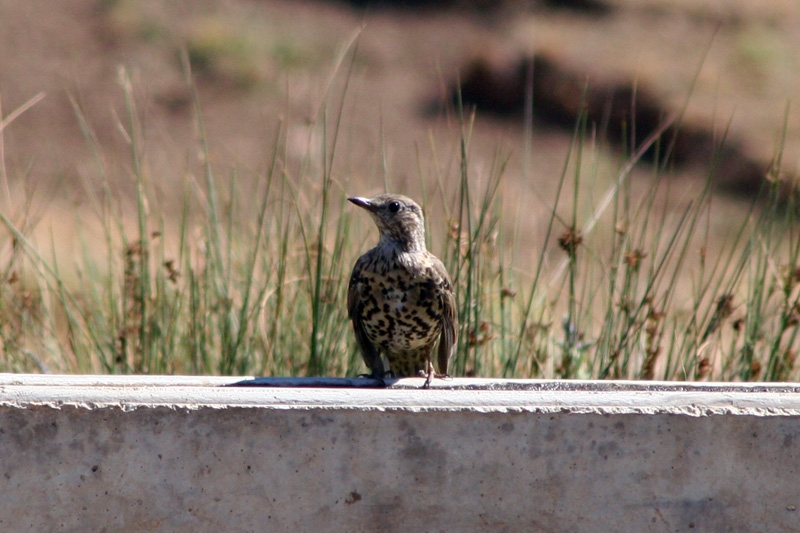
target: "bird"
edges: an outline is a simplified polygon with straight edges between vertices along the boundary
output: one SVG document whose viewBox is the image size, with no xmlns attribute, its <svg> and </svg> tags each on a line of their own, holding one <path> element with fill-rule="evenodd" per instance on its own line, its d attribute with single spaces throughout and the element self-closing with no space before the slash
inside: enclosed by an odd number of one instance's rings
<svg viewBox="0 0 800 533">
<path fill-rule="evenodd" d="M 349 201 L 369 212 L 379 231 L 379 240 L 376 246 L 365 253 L 356 261 L 349 281 L 347 306 L 358 346 L 363 359 L 370 372 L 367 376 L 382 380 L 387 376 L 399 377 L 423 375 L 427 378 L 422 388 L 429 388 L 433 377 L 448 377 L 448 363 L 455 349 L 458 329 L 456 298 L 452 282 L 443 263 L 426 248 L 423 211 L 418 204 L 406 196 L 394 194 L 380 194 L 370 198 L 350 196 Z M 436 347 L 436 369 L 431 355 Z M 384 355 L 389 366 L 388 372 L 384 365 Z"/>
</svg>

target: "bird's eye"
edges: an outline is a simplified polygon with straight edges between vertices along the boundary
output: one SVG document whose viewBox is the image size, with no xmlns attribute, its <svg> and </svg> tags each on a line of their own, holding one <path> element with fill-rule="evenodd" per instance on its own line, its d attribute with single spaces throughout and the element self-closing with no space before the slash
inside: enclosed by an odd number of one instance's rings
<svg viewBox="0 0 800 533">
<path fill-rule="evenodd" d="M 396 201 L 392 201 L 388 206 L 389 211 L 393 213 L 397 213 L 401 208 L 401 204 Z"/>
</svg>

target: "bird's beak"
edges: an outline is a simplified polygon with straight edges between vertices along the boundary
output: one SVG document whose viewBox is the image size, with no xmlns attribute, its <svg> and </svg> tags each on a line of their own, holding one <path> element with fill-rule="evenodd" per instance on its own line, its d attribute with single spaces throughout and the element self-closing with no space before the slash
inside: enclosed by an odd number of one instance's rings
<svg viewBox="0 0 800 533">
<path fill-rule="evenodd" d="M 351 197 L 347 200 L 358 206 L 366 209 L 370 211 L 374 211 L 374 204 L 371 203 L 369 199 L 361 197 Z"/>
</svg>

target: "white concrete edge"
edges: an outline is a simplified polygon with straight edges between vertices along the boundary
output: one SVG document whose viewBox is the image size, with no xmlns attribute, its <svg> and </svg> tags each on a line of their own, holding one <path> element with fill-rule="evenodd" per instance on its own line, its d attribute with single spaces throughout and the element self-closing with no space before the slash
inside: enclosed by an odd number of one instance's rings
<svg viewBox="0 0 800 533">
<path fill-rule="evenodd" d="M 358 387 L 375 388 L 375 380 L 359 378 L 310 377 L 199 376 L 187 375 L 164 375 L 42 374 L 0 373 L 0 385 L 50 386 L 159 387 L 213 387 L 238 385 L 260 387 Z M 432 380 L 432 389 L 508 390 L 540 390 L 651 391 L 655 390 L 709 392 L 800 392 L 800 383 L 782 382 L 702 382 L 614 380 L 507 379 L 491 378 L 447 378 Z M 423 378 L 404 378 L 386 381 L 390 389 L 418 389 L 423 383 Z"/>
<path fill-rule="evenodd" d="M 0 378 L 0 406 L 20 409 L 73 407 L 87 409 L 118 408 L 124 410 L 160 407 L 191 410 L 205 408 L 222 409 L 235 407 L 308 410 L 321 409 L 352 409 L 386 411 L 398 410 L 426 412 L 433 411 L 636 414 L 666 413 L 694 417 L 720 415 L 781 416 L 800 416 L 800 394 L 795 384 L 762 384 L 576 381 L 536 380 L 458 379 L 436 380 L 431 390 L 420 390 L 423 379 L 402 379 L 387 388 L 322 387 L 314 383 L 347 383 L 348 380 L 304 378 L 278 379 L 279 386 L 229 386 L 234 383 L 253 382 L 251 378 L 173 376 L 74 376 L 2 374 Z M 286 386 L 295 381 L 300 387 Z"/>
</svg>

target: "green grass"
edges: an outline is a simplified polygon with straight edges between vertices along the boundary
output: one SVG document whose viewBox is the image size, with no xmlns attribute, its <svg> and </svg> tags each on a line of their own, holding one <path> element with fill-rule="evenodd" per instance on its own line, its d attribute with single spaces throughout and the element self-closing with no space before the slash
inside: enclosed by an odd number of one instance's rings
<svg viewBox="0 0 800 533">
<path fill-rule="evenodd" d="M 585 119 L 578 122 L 555 196 L 545 200 L 550 214 L 544 233 L 546 243 L 529 262 L 514 222 L 502 207 L 507 156 L 499 151 L 491 167 L 479 172 L 471 166 L 470 145 L 474 116 L 456 106 L 458 164 L 428 161 L 439 173 L 420 172 L 425 212 L 443 214 L 427 230 L 456 284 L 460 325 L 458 350 L 451 367 L 454 376 L 751 380 L 796 380 L 800 294 L 798 220 L 790 184 L 781 179 L 781 152 L 778 148 L 764 193 L 726 242 L 709 242 L 713 172 L 694 198 L 677 211 L 662 207 L 672 182 L 653 164 L 652 188 L 636 194 L 629 176 L 649 147 L 665 150 L 656 134 L 611 170 L 598 162 Z M 43 247 L 30 237 L 36 221 L 30 210 L 2 206 L 0 242 L 0 370 L 20 372 L 157 373 L 289 375 L 356 375 L 364 371 L 346 316 L 346 286 L 352 263 L 378 236 L 369 219 L 347 208 L 345 187 L 333 176 L 334 157 L 343 157 L 338 141 L 349 75 L 342 66 L 353 64 L 355 37 L 337 56 L 328 88 L 337 75 L 346 83 L 338 97 L 329 89 L 310 125 L 321 134 L 321 153 L 290 162 L 283 122 L 278 122 L 269 162 L 254 191 L 238 190 L 235 172 L 221 180 L 211 165 L 198 98 L 194 96 L 199 151 L 204 155 L 204 183 L 187 183 L 179 214 L 159 213 L 146 168 L 147 155 L 131 82 L 123 75 L 131 167 L 137 191 L 132 224 L 109 189 L 90 196 L 92 210 L 75 216 L 74 223 L 83 245 L 79 257 L 59 257 L 55 243 Z M 98 173 L 106 175 L 101 149 L 76 104 L 76 118 L 95 157 Z M 608 187 L 590 198 L 590 183 L 607 183 Z M 92 222 L 102 227 L 102 237 L 89 235 Z"/>
</svg>

